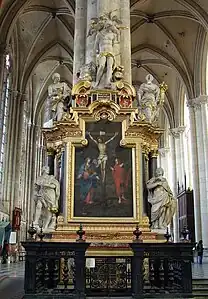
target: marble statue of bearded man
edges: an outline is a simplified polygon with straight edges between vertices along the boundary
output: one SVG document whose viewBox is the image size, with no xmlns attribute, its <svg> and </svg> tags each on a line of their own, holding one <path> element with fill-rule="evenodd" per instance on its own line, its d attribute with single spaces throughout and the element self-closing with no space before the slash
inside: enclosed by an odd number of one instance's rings
<svg viewBox="0 0 208 299">
<path fill-rule="evenodd" d="M 45 166 L 47 167 L 43 167 L 42 171 L 42 175 L 37 178 L 35 185 L 35 192 L 34 199 L 36 204 L 34 222 L 35 226 L 39 226 L 40 219 L 42 219 L 44 229 L 53 228 L 54 224 L 52 220 L 53 212 L 52 214 L 52 209 L 58 209 L 58 205 L 60 194 L 60 184 L 55 178 L 53 175 L 49 175 L 49 167 Z"/>
<path fill-rule="evenodd" d="M 148 195 L 148 201 L 151 205 L 151 218 L 152 228 L 159 229 L 167 228 L 167 227 L 170 223 L 175 213 L 176 209 L 176 201 L 173 196 L 173 194 L 166 179 L 167 178 L 163 178 L 164 172 L 162 168 L 157 168 L 156 171 L 155 176 L 150 179 L 147 183 Z"/>
</svg>

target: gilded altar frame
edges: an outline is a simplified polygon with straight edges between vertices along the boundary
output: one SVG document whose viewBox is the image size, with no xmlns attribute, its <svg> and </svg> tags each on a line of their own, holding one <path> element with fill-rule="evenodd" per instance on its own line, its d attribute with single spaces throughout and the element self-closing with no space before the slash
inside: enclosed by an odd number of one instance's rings
<svg viewBox="0 0 208 299">
<path fill-rule="evenodd" d="M 83 92 L 83 86 L 79 85 L 81 89 L 75 92 L 75 101 L 80 104 L 70 108 L 70 113 L 66 114 L 62 121 L 55 124 L 53 128 L 43 130 L 44 135 L 49 149 L 55 149 L 66 146 L 66 161 L 65 165 L 66 169 L 66 217 L 59 217 L 57 232 L 75 232 L 81 222 L 83 224 L 90 240 L 128 240 L 132 240 L 132 232 L 138 222 L 143 232 L 150 232 L 149 225 L 149 220 L 147 216 L 143 216 L 143 205 L 142 166 L 142 154 L 156 153 L 158 149 L 158 140 L 164 130 L 143 121 L 140 116 L 138 109 L 133 106 L 134 91 L 127 87 L 125 95 L 119 91 L 115 92 L 103 90 L 96 93 L 97 100 L 93 100 L 89 101 L 88 97 L 92 99 L 91 92 L 88 85 Z M 85 125 L 89 122 L 95 122 L 104 119 L 113 122 L 118 122 L 122 124 L 122 138 L 120 142 L 120 146 L 132 149 L 133 183 L 134 188 L 133 201 L 133 217 L 119 218 L 121 217 L 74 217 L 74 195 L 75 173 L 75 151 L 76 147 L 82 147 L 86 146 L 88 142 L 85 136 Z"/>
</svg>

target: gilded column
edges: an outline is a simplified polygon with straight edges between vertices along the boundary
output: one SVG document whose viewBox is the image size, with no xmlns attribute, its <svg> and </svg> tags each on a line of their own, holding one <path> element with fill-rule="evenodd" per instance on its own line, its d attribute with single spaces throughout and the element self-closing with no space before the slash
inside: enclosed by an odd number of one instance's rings
<svg viewBox="0 0 208 299">
<path fill-rule="evenodd" d="M 86 35 L 86 31 L 87 5 L 87 1 L 85 0 L 76 0 L 75 21 L 74 45 L 74 51 L 73 78 L 73 83 L 76 83 L 77 76 L 77 72 L 78 72 L 81 66 L 85 64 L 85 53 Z"/>
<path fill-rule="evenodd" d="M 194 209 L 195 227 L 196 241 L 198 241 L 202 239 L 202 231 L 201 214 L 200 193 L 199 175 L 198 158 L 197 134 L 196 131 L 198 130 L 196 127 L 196 120 L 195 109 L 199 109 L 198 104 L 197 105 L 195 99 L 189 99 L 188 102 L 190 122 L 191 139 L 192 159 L 192 163 L 193 183 L 194 203 Z"/>
</svg>

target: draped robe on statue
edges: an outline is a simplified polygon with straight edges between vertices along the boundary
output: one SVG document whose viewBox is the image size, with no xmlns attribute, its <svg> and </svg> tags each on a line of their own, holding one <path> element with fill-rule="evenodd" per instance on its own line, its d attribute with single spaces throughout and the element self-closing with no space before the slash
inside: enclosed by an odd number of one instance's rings
<svg viewBox="0 0 208 299">
<path fill-rule="evenodd" d="M 172 219 L 176 209 L 176 202 L 174 198 L 173 199 L 173 194 L 170 188 L 166 179 L 160 176 L 161 177 L 154 177 L 147 182 L 148 194 L 148 200 L 151 204 L 152 205 L 151 210 L 151 216 L 152 228 L 166 228 L 170 223 Z"/>
</svg>

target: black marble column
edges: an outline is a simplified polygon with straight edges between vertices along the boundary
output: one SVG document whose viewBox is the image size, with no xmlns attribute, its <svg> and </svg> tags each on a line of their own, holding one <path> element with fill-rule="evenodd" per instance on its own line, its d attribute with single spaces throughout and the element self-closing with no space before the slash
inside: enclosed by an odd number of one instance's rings
<svg viewBox="0 0 208 299">
<path fill-rule="evenodd" d="M 143 189 L 143 215 L 145 216 L 149 216 L 148 213 L 148 204 L 149 206 L 148 199 L 148 192 L 146 186 L 146 182 L 147 182 L 149 178 L 148 163 L 148 157 L 146 153 L 143 153 L 142 156 L 142 173 Z"/>
<path fill-rule="evenodd" d="M 151 151 L 149 155 L 149 179 L 153 177 L 154 175 L 155 177 L 155 172 L 157 168 L 157 151 Z"/>
<path fill-rule="evenodd" d="M 54 175 L 54 167 L 55 153 L 54 149 L 50 148 L 48 148 L 47 151 L 47 160 L 49 169 L 49 173 L 50 175 Z"/>
<path fill-rule="evenodd" d="M 64 189 L 64 181 L 65 169 L 64 164 L 65 166 L 65 151 L 63 151 L 61 157 L 61 162 L 60 179 L 60 208 L 59 206 L 60 210 L 60 213 L 63 213 L 64 211 L 65 198 Z"/>
</svg>

